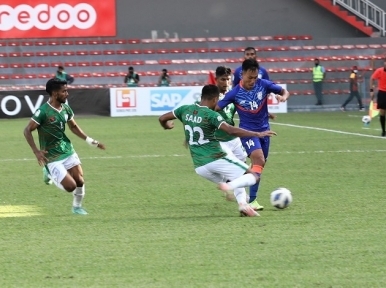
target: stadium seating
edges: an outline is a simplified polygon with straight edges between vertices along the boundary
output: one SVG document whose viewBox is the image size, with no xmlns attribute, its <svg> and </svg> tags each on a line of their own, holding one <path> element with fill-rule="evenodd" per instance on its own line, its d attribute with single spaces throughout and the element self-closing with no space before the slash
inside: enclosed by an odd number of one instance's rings
<svg viewBox="0 0 386 288">
<path fill-rule="evenodd" d="M 308 95 L 312 84 L 310 80 L 313 61 L 316 56 L 327 69 L 326 93 L 343 93 L 347 87 L 347 76 L 353 65 L 359 66 L 362 73 L 366 73 L 372 70 L 372 61 L 384 58 L 386 44 L 381 43 L 363 44 L 322 44 L 318 41 L 314 41 L 310 35 L 274 35 L 276 36 L 224 37 L 204 37 L 173 39 L 67 39 L 57 40 L 53 39 L 32 41 L 24 40 L 0 41 L 1 52 L 0 53 L 2 73 L 0 77 L 0 85 L 1 89 L 16 85 L 33 87 L 40 86 L 43 79 L 51 78 L 59 64 L 65 66 L 67 72 L 75 77 L 75 85 L 86 87 L 121 85 L 128 66 L 134 66 L 141 78 L 141 86 L 155 86 L 161 69 L 167 68 L 172 78 L 172 85 L 182 86 L 191 85 L 201 85 L 206 82 L 209 71 L 214 70 L 216 66 L 224 64 L 236 69 L 243 60 L 242 53 L 245 47 L 252 46 L 257 49 L 259 62 L 267 69 L 274 81 L 287 84 L 296 95 Z"/>
</svg>

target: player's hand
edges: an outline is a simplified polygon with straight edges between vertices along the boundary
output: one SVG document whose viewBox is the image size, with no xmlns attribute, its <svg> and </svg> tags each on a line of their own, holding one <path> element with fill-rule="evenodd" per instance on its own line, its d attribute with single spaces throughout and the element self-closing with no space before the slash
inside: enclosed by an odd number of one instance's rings
<svg viewBox="0 0 386 288">
<path fill-rule="evenodd" d="M 282 102 L 286 102 L 287 99 L 288 98 L 277 94 L 276 93 L 275 98 L 278 100 L 276 101 Z"/>
<path fill-rule="evenodd" d="M 42 150 L 38 150 L 40 151 L 35 152 L 35 155 L 37 159 L 40 166 L 45 166 L 48 161 L 48 159 L 44 156 L 49 152 Z"/>
<path fill-rule="evenodd" d="M 273 114 L 269 113 L 269 119 L 274 120 L 275 120 L 277 116 Z"/>
<path fill-rule="evenodd" d="M 171 120 L 170 120 L 165 123 L 165 127 L 163 128 L 168 129 L 173 129 L 174 127 L 174 122 Z"/>
<path fill-rule="evenodd" d="M 104 144 L 99 142 L 98 141 L 97 148 L 98 148 L 102 150 L 105 150 L 106 148 Z"/>
<path fill-rule="evenodd" d="M 268 137 L 276 136 L 277 134 L 276 132 L 269 130 L 268 131 L 260 132 L 256 132 L 257 135 L 255 135 L 259 138 Z"/>
</svg>

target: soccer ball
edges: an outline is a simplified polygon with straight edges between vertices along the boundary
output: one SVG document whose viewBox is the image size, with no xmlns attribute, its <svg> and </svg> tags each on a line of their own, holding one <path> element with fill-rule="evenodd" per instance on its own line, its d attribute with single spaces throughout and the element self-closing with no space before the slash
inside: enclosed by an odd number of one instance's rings
<svg viewBox="0 0 386 288">
<path fill-rule="evenodd" d="M 366 125 L 370 123 L 371 121 L 371 117 L 367 115 L 366 115 L 362 117 L 362 122 Z"/>
<path fill-rule="evenodd" d="M 271 205 L 279 209 L 283 209 L 287 207 L 291 204 L 292 200 L 292 196 L 291 191 L 285 188 L 278 188 L 272 192 L 270 196 L 270 199 Z"/>
</svg>

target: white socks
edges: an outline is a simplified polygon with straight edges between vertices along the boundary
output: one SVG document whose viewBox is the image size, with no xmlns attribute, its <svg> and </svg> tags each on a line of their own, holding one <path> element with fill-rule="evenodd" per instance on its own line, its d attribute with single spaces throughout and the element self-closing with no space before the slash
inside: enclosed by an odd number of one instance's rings
<svg viewBox="0 0 386 288">
<path fill-rule="evenodd" d="M 245 188 L 237 188 L 235 189 L 234 190 L 234 195 L 236 199 L 238 204 L 241 205 L 245 205 L 247 204 L 246 199 L 247 196 Z"/>
<path fill-rule="evenodd" d="M 251 186 L 255 184 L 256 183 L 256 179 L 254 175 L 249 173 L 247 174 L 245 174 L 238 178 L 230 182 L 226 183 L 229 186 L 230 190 L 234 190 L 237 188 L 241 188 Z M 246 199 L 244 196 L 244 200 Z"/>
<path fill-rule="evenodd" d="M 73 207 L 81 207 L 82 205 L 82 201 L 85 195 L 85 186 L 84 183 L 82 187 L 77 187 L 73 192 Z"/>
</svg>

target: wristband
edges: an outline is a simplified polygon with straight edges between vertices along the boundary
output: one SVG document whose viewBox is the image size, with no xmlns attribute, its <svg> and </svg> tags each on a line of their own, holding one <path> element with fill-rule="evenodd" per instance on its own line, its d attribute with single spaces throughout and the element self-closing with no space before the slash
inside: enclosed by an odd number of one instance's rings
<svg viewBox="0 0 386 288">
<path fill-rule="evenodd" d="M 374 89 L 372 88 L 371 87 L 370 92 L 374 92 Z"/>
<path fill-rule="evenodd" d="M 91 146 L 96 147 L 98 147 L 99 143 L 99 142 L 95 140 L 90 137 L 87 136 L 86 140 L 85 140 L 87 143 L 88 144 Z"/>
</svg>

